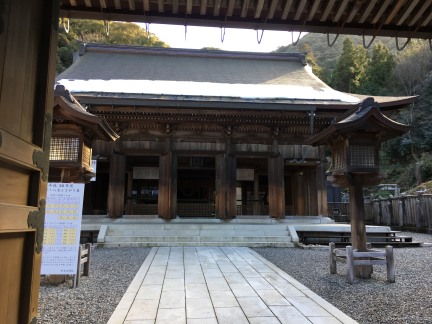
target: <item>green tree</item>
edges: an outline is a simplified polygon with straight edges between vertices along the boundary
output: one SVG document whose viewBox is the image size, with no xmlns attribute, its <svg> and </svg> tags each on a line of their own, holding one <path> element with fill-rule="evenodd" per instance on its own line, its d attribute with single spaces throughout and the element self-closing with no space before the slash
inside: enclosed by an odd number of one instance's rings
<svg viewBox="0 0 432 324">
<path fill-rule="evenodd" d="M 374 46 L 368 63 L 365 69 L 365 76 L 362 83 L 360 85 L 360 93 L 372 95 L 387 95 L 389 92 L 389 84 L 392 77 L 395 66 L 396 65 L 394 56 L 384 44 L 379 42 Z"/>
<path fill-rule="evenodd" d="M 323 74 L 324 72 L 322 68 L 318 65 L 317 60 L 314 54 L 311 46 L 307 43 L 306 43 L 301 46 L 301 50 L 306 53 L 306 61 L 311 68 L 312 68 L 312 72 L 319 78 L 323 81 Z"/>
<path fill-rule="evenodd" d="M 367 51 L 361 46 L 355 46 L 351 38 L 347 37 L 344 41 L 343 45 L 343 49 L 334 69 L 331 78 L 330 85 L 337 90 L 347 92 L 353 93 L 357 92 L 360 87 L 361 83 L 365 77 L 365 70 L 367 66 Z"/>
<path fill-rule="evenodd" d="M 73 60 L 73 54 L 78 48 L 79 43 L 84 42 L 123 45 L 151 46 L 156 47 L 168 47 L 168 45 L 159 39 L 153 33 L 148 33 L 138 25 L 133 23 L 111 22 L 107 25 L 103 21 L 93 20 L 85 20 L 75 19 L 70 21 L 69 32 L 67 34 L 62 23 L 60 24 L 59 39 L 57 47 L 57 73 L 60 73 L 72 64 Z"/>
</svg>

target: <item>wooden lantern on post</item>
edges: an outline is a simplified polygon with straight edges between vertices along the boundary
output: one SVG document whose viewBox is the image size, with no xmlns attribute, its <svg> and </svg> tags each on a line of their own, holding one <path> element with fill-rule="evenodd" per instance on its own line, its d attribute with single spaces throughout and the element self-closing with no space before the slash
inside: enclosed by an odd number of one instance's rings
<svg viewBox="0 0 432 324">
<path fill-rule="evenodd" d="M 78 103 L 62 85 L 56 85 L 55 94 L 53 116 L 53 123 L 51 139 L 50 152 L 49 181 L 58 182 L 69 182 L 84 183 L 89 182 L 94 175 L 91 165 L 92 155 L 92 141 L 95 139 L 101 139 L 107 141 L 114 141 L 119 137 L 110 127 L 104 118 L 99 117 L 89 113 Z"/>
<path fill-rule="evenodd" d="M 346 115 L 342 116 L 322 132 L 309 139 L 306 144 L 316 145 L 330 145 L 332 152 L 332 164 L 330 170 L 329 180 L 336 186 L 349 187 L 350 201 L 351 229 L 352 246 L 360 252 L 367 251 L 366 244 L 366 231 L 363 192 L 363 186 L 377 185 L 382 178 L 379 166 L 379 149 L 382 142 L 401 135 L 408 131 L 409 126 L 398 123 L 383 115 L 373 98 L 366 98 L 356 111 L 351 111 Z M 358 266 L 355 275 L 359 278 L 370 278 L 372 271 L 372 266 Z"/>
</svg>

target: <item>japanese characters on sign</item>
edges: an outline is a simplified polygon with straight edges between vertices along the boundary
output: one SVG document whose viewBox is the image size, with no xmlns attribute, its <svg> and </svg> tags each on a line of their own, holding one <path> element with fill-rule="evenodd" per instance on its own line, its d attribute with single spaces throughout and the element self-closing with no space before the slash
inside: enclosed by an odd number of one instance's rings
<svg viewBox="0 0 432 324">
<path fill-rule="evenodd" d="M 83 202 L 84 188 L 84 184 L 78 183 L 49 183 L 47 192 L 44 236 L 43 244 L 41 273 L 46 275 L 59 274 L 66 274 L 71 275 L 76 274 L 78 258 L 78 251 L 80 236 Z"/>
</svg>

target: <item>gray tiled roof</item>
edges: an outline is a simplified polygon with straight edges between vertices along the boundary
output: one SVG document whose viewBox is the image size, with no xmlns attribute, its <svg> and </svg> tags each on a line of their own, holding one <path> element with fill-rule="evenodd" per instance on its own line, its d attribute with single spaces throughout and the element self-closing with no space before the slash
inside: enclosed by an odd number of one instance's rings
<svg viewBox="0 0 432 324">
<path fill-rule="evenodd" d="M 96 79 L 107 80 L 112 79 L 143 80 L 183 81 L 240 84 L 264 84 L 309 86 L 322 88 L 326 85 L 306 71 L 303 62 L 305 57 L 301 54 L 286 54 L 281 53 L 263 54 L 235 52 L 171 49 L 158 49 L 141 47 L 119 46 L 111 46 L 96 44 L 87 44 L 78 59 L 72 66 L 57 77 L 57 79 Z"/>
</svg>

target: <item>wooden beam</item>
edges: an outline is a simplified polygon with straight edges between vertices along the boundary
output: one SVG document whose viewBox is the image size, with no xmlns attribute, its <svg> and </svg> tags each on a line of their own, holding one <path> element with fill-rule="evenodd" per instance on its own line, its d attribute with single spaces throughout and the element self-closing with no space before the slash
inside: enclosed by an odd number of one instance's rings
<svg viewBox="0 0 432 324">
<path fill-rule="evenodd" d="M 85 0 L 85 3 L 86 7 L 92 7 L 91 0 Z"/>
<path fill-rule="evenodd" d="M 412 0 L 412 1 L 408 9 L 406 9 L 404 13 L 397 23 L 398 27 L 399 26 L 405 21 L 417 4 L 418 4 L 419 0 Z"/>
<path fill-rule="evenodd" d="M 164 0 L 158 0 L 158 11 L 159 13 L 163 13 L 164 11 Z"/>
<path fill-rule="evenodd" d="M 117 10 L 120 10 L 121 9 L 121 5 L 120 0 L 116 0 L 114 1 L 115 5 L 115 9 Z"/>
<path fill-rule="evenodd" d="M 178 0 L 172 0 L 172 12 L 173 14 L 177 14 L 178 12 Z"/>
<path fill-rule="evenodd" d="M 186 14 L 188 14 L 188 15 L 192 13 L 192 9 L 193 1 L 191 0 L 187 0 L 186 7 Z"/>
<path fill-rule="evenodd" d="M 250 2 L 250 0 L 243 0 L 242 8 L 241 13 L 241 18 L 245 18 L 246 17 Z"/>
<path fill-rule="evenodd" d="M 145 12 L 149 11 L 150 9 L 149 0 L 143 0 L 143 8 Z"/>
<path fill-rule="evenodd" d="M 310 21 L 312 20 L 318 8 L 320 3 L 321 3 L 321 0 L 315 0 L 313 5 L 311 9 L 307 20 Z"/>
<path fill-rule="evenodd" d="M 428 25 L 432 18 L 432 12 L 430 12 L 427 18 L 423 21 L 422 25 L 423 27 Z"/>
<path fill-rule="evenodd" d="M 377 1 L 378 0 L 371 0 L 369 3 L 369 4 L 363 14 L 359 21 L 360 23 L 364 23 L 364 22 L 369 16 L 369 15 L 373 9 Z"/>
<path fill-rule="evenodd" d="M 293 1 L 294 0 L 287 0 L 287 1 L 284 8 L 281 18 L 282 20 L 286 20 L 290 11 Z"/>
<path fill-rule="evenodd" d="M 134 11 L 135 9 L 135 0 L 129 0 L 129 10 Z"/>
<path fill-rule="evenodd" d="M 99 1 L 101 8 L 105 9 L 106 8 L 106 4 L 105 0 L 99 0 Z"/>
<path fill-rule="evenodd" d="M 335 2 L 335 0 L 330 0 L 327 4 L 327 6 L 324 11 L 323 15 L 322 15 L 320 20 L 321 22 L 326 21 L 332 9 Z"/>
<path fill-rule="evenodd" d="M 258 0 L 256 6 L 255 11 L 254 18 L 259 18 L 261 16 L 262 10 L 264 4 L 264 0 Z"/>
<path fill-rule="evenodd" d="M 340 6 L 338 11 L 337 12 L 335 18 L 334 16 L 333 22 L 338 22 L 340 18 L 344 12 L 349 2 L 349 0 L 343 0 L 342 4 Z"/>
<path fill-rule="evenodd" d="M 228 5 L 226 16 L 229 17 L 231 17 L 232 16 L 235 5 L 236 0 L 229 0 Z"/>
<path fill-rule="evenodd" d="M 273 19 L 277 6 L 279 0 L 272 0 L 270 6 L 270 8 L 268 14 L 268 19 Z"/>
<path fill-rule="evenodd" d="M 214 5 L 213 15 L 215 16 L 219 16 L 221 4 L 221 0 L 215 0 Z"/>
<path fill-rule="evenodd" d="M 348 17 L 346 21 L 347 23 L 351 23 L 355 16 L 359 10 L 363 5 L 363 3 L 359 1 L 355 3 L 354 8 L 350 11 L 350 15 Z"/>
<path fill-rule="evenodd" d="M 396 4 L 395 6 L 387 18 L 384 24 L 390 24 L 394 18 L 401 8 L 405 1 L 406 0 L 399 0 Z"/>
<path fill-rule="evenodd" d="M 381 17 L 389 5 L 392 1 L 393 0 L 386 0 L 382 5 L 378 12 L 375 16 L 373 20 L 372 19 L 372 24 L 378 23 L 377 22 Z"/>
<path fill-rule="evenodd" d="M 301 0 L 301 1 L 298 7 L 297 8 L 296 14 L 295 15 L 294 20 L 300 20 L 301 16 L 303 13 L 305 6 L 307 2 L 307 0 Z"/>
<path fill-rule="evenodd" d="M 205 15 L 207 10 L 207 0 L 201 0 L 200 11 L 200 15 Z"/>
<path fill-rule="evenodd" d="M 426 10 L 432 4 L 432 0 L 426 0 L 421 8 L 417 12 L 413 19 L 410 21 L 408 25 L 411 26 L 413 26 L 423 14 Z"/>
</svg>

